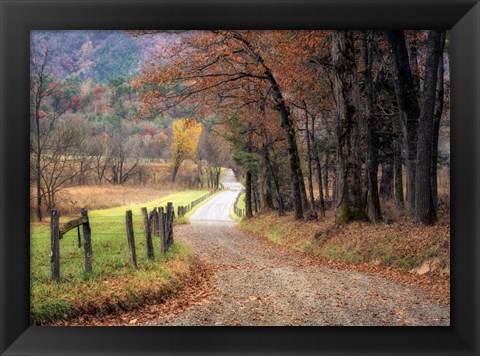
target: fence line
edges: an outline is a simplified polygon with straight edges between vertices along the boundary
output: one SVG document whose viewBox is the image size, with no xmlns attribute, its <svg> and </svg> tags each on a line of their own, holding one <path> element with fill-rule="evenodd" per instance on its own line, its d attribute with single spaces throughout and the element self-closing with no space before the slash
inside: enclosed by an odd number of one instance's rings
<svg viewBox="0 0 480 356">
<path fill-rule="evenodd" d="M 184 206 L 178 206 L 177 209 L 177 214 L 178 218 L 182 218 L 183 217 L 189 212 L 197 205 L 204 201 L 210 197 L 216 192 L 212 191 L 191 202 L 191 203 Z"/>
<path fill-rule="evenodd" d="M 56 281 L 60 281 L 60 241 L 65 234 L 72 229 L 77 228 L 78 240 L 78 246 L 81 247 L 80 225 L 82 225 L 85 269 L 87 273 L 92 273 L 92 233 L 90 225 L 90 220 L 86 209 L 81 209 L 81 217 L 67 222 L 60 225 L 60 213 L 55 209 L 50 212 L 51 217 L 50 228 L 51 254 L 50 262 L 52 279 Z M 165 254 L 174 243 L 173 234 L 173 220 L 175 216 L 173 204 L 168 202 L 166 208 L 160 207 L 155 207 L 149 214 L 145 207 L 141 209 L 143 221 L 143 232 L 146 238 L 147 258 L 154 261 L 154 245 L 152 240 L 152 236 L 157 236 L 160 240 L 160 249 L 162 254 Z M 130 265 L 134 268 L 138 268 L 137 255 L 135 243 L 135 232 L 142 232 L 134 227 L 132 211 L 128 210 L 125 215 L 126 233 L 129 251 L 130 261 Z M 78 260 L 80 256 L 74 256 L 69 253 L 62 259 L 69 260 Z M 94 237 L 111 236 L 114 234 L 102 233 L 94 234 L 93 232 Z M 108 217 L 111 219 L 116 217 Z"/>
</svg>

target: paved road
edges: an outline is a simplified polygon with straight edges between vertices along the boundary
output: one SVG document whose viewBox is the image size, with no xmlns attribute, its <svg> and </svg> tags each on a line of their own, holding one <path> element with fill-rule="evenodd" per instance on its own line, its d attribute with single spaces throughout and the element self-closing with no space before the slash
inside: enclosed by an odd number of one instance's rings
<svg viewBox="0 0 480 356">
<path fill-rule="evenodd" d="M 233 189 L 221 193 L 201 207 L 190 219 L 192 224 L 175 227 L 175 239 L 189 246 L 198 258 L 214 272 L 204 297 L 175 314 L 162 313 L 143 325 L 304 325 L 424 325 L 449 325 L 450 313 L 449 307 L 430 300 L 424 290 L 418 287 L 404 284 L 378 275 L 371 275 L 355 271 L 337 269 L 310 261 L 301 253 L 282 249 L 257 237 L 242 231 L 235 226 L 229 215 L 230 208 L 241 188 L 236 180 L 230 171 L 223 181 L 224 187 Z M 183 303 L 180 295 L 178 305 Z"/>
<path fill-rule="evenodd" d="M 234 203 L 236 198 L 242 189 L 242 185 L 237 181 L 232 170 L 229 170 L 226 175 L 221 181 L 226 191 L 222 191 L 200 207 L 191 215 L 189 219 L 192 224 L 211 225 L 234 225 L 235 223 L 230 216 L 230 210 Z"/>
</svg>

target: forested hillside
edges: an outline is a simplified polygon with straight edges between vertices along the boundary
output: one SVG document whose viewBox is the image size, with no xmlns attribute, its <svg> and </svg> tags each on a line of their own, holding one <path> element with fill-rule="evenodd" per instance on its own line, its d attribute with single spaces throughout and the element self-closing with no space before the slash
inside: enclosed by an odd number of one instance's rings
<svg viewBox="0 0 480 356">
<path fill-rule="evenodd" d="M 100 31 L 33 31 L 31 35 L 32 46 L 39 51 L 49 50 L 52 56 L 51 65 L 53 76 L 57 78 L 76 77 L 82 80 L 89 79 L 103 83 L 117 77 L 130 77 L 138 73 L 148 58 L 157 50 L 158 46 L 165 44 L 169 39 L 163 36 L 152 36 L 135 39 L 121 31 L 98 30 Z"/>
</svg>

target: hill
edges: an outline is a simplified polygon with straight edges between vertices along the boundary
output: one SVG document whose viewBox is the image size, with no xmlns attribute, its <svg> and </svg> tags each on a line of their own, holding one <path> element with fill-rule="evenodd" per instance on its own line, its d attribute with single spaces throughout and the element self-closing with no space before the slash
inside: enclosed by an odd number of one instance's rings
<svg viewBox="0 0 480 356">
<path fill-rule="evenodd" d="M 161 34 L 143 36 L 136 38 L 121 31 L 105 30 L 86 31 L 82 30 L 50 30 L 48 31 L 33 31 L 31 35 L 31 43 L 33 48 L 42 53 L 47 49 L 52 57 L 52 73 L 56 78 L 76 77 L 82 79 L 90 79 L 103 83 L 117 77 L 128 77 L 136 74 L 144 63 L 163 45 L 168 44 L 170 40 L 168 36 Z"/>
</svg>

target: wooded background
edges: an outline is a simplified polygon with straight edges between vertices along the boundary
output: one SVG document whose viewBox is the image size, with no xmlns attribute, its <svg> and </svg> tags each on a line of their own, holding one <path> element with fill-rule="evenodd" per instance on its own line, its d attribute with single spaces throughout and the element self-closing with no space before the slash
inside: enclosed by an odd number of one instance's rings
<svg viewBox="0 0 480 356">
<path fill-rule="evenodd" d="M 245 218 L 263 209 L 277 209 L 279 216 L 292 209 L 297 219 L 319 219 L 331 210 L 339 222 L 358 220 L 378 222 L 393 217 L 385 210 L 393 205 L 399 214 L 428 225 L 436 223 L 439 204 L 449 205 L 449 110 L 450 96 L 449 57 L 450 39 L 447 31 L 211 31 L 36 31 L 32 37 L 31 76 L 31 168 L 32 208 L 37 219 L 42 219 L 42 211 L 56 207 L 63 191 L 76 185 L 136 185 L 174 184 L 178 187 L 207 187 L 218 190 L 221 167 L 232 167 L 245 186 Z M 439 189 L 438 171 L 443 173 L 446 184 Z"/>
</svg>

